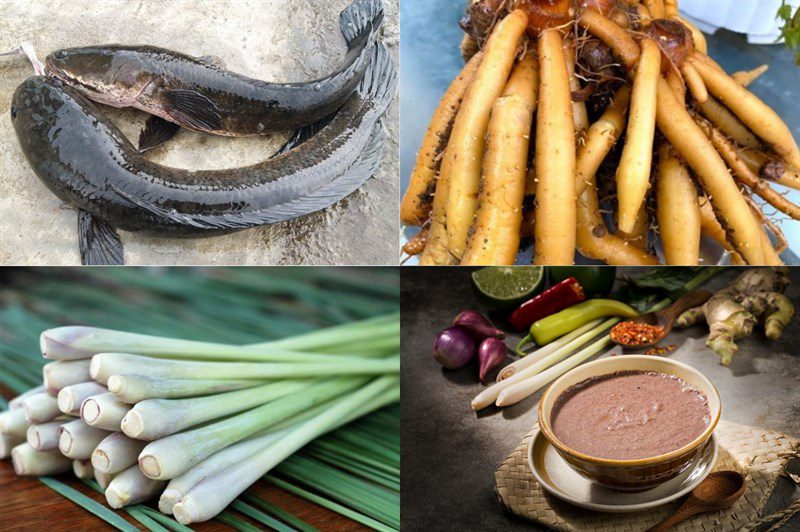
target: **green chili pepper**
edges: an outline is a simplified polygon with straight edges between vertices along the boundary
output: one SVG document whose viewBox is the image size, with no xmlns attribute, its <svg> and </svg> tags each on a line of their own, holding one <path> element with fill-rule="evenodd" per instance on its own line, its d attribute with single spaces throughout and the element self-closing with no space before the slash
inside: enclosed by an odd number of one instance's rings
<svg viewBox="0 0 800 532">
<path fill-rule="evenodd" d="M 529 334 L 521 340 L 517 347 L 517 353 L 526 344 L 532 341 L 541 346 L 546 344 L 596 319 L 611 316 L 617 316 L 632 318 L 638 315 L 637 311 L 623 302 L 610 299 L 592 299 L 574 305 L 535 322 L 531 325 Z"/>
</svg>

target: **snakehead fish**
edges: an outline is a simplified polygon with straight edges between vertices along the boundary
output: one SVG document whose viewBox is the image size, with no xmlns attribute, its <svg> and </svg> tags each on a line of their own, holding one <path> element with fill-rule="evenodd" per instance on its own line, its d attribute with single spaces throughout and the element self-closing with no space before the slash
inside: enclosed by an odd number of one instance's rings
<svg viewBox="0 0 800 532">
<path fill-rule="evenodd" d="M 88 236 L 81 235 L 82 253 L 100 249 L 99 256 L 114 256 L 115 233 L 102 225 L 133 231 L 145 231 L 176 236 L 203 236 L 286 220 L 325 208 L 354 191 L 376 171 L 382 151 L 383 141 L 380 119 L 395 93 L 397 78 L 393 62 L 384 46 L 378 42 L 371 49 L 371 58 L 365 73 L 354 93 L 318 131 L 295 147 L 258 164 L 233 169 L 193 171 L 165 167 L 145 159 L 112 122 L 107 119 L 76 89 L 55 78 L 38 76 L 30 78 L 18 87 L 12 99 L 11 115 L 20 145 L 33 170 L 51 191 L 64 201 L 91 214 L 95 226 L 85 227 Z M 300 141 L 308 137 L 301 130 L 298 134 Z"/>
<path fill-rule="evenodd" d="M 344 60 L 335 71 L 322 78 L 298 83 L 272 83 L 251 78 L 226 70 L 212 60 L 194 57 L 152 46 L 107 45 L 65 49 L 53 52 L 46 59 L 47 71 L 91 100 L 116 107 L 134 107 L 183 128 L 227 136 L 253 136 L 281 130 L 296 129 L 316 122 L 334 112 L 346 102 L 361 80 L 369 63 L 383 18 L 382 0 L 356 0 L 340 13 L 340 27 L 348 47 Z M 177 128 L 170 130 L 163 122 L 148 123 L 141 142 L 145 150 L 167 139 Z"/>
</svg>

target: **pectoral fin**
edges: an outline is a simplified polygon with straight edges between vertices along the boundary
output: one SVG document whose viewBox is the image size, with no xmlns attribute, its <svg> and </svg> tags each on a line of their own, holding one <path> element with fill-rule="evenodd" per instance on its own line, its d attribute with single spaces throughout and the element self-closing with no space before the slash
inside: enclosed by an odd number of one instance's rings
<svg viewBox="0 0 800 532">
<path fill-rule="evenodd" d="M 78 210 L 79 243 L 82 265 L 124 265 L 123 247 L 120 238 L 113 227 L 84 210 Z"/>
<path fill-rule="evenodd" d="M 138 151 L 141 153 L 158 146 L 169 140 L 177 133 L 180 128 L 178 124 L 166 120 L 152 114 L 147 120 L 144 128 L 140 133 Z"/>
<path fill-rule="evenodd" d="M 162 93 L 164 108 L 171 119 L 181 126 L 191 130 L 214 131 L 221 129 L 221 117 L 215 104 L 205 96 L 195 91 L 189 90 L 167 90 Z"/>
</svg>

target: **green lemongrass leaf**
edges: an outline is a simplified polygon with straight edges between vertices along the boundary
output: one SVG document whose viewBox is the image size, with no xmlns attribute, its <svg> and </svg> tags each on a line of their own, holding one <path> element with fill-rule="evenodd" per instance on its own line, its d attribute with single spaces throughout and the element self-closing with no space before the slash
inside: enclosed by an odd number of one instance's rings
<svg viewBox="0 0 800 532">
<path fill-rule="evenodd" d="M 294 528 L 290 527 L 250 505 L 236 499 L 230 506 L 232 508 L 260 523 L 265 525 L 278 532 L 295 532 Z"/>
<path fill-rule="evenodd" d="M 153 532 L 168 532 L 168 529 L 160 525 L 157 521 L 153 519 L 140 509 L 134 506 L 125 509 L 126 513 L 127 513 L 150 531 Z"/>
<path fill-rule="evenodd" d="M 137 528 L 111 510 L 75 489 L 59 481 L 49 477 L 42 477 L 38 480 L 50 488 L 116 528 L 123 531 L 130 532 L 137 532 Z"/>
<path fill-rule="evenodd" d="M 249 503 L 258 507 L 280 519 L 298 530 L 302 532 L 315 532 L 318 530 L 307 523 L 275 505 L 265 499 L 261 498 L 254 494 L 246 492 L 239 498 Z"/>
<path fill-rule="evenodd" d="M 359 512 L 353 510 L 335 502 L 315 494 L 272 475 L 268 474 L 264 478 L 271 483 L 293 494 L 317 504 L 325 508 L 345 516 L 364 525 L 372 528 L 380 532 L 390 532 L 394 530 L 399 530 L 399 526 L 394 528 Z"/>
<path fill-rule="evenodd" d="M 136 505 L 135 507 L 166 528 L 175 532 L 191 532 L 192 529 L 181 524 L 169 517 L 147 506 L 141 505 Z"/>
<path fill-rule="evenodd" d="M 242 519 L 231 512 L 226 510 L 217 515 L 215 519 L 241 532 L 261 532 L 258 528 Z"/>
</svg>

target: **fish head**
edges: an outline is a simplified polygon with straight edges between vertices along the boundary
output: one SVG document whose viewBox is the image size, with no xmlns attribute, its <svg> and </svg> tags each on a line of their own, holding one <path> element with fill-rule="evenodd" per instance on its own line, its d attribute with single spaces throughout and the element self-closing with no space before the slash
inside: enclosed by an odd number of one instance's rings
<svg viewBox="0 0 800 532">
<path fill-rule="evenodd" d="M 19 85 L 12 98 L 10 112 L 11 119 L 17 131 L 26 131 L 32 134 L 41 131 L 45 131 L 51 126 L 58 111 L 66 102 L 68 95 L 62 92 L 63 84 L 58 80 L 42 76 L 35 76 L 29 78 Z"/>
<path fill-rule="evenodd" d="M 46 72 L 78 90 L 89 99 L 105 104 L 117 107 L 131 106 L 152 80 L 149 71 L 131 48 L 113 45 L 98 47 L 87 47 L 64 49 L 53 52 L 45 58 Z"/>
</svg>

